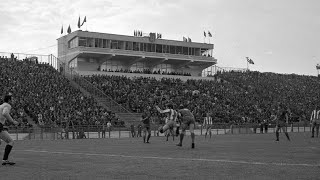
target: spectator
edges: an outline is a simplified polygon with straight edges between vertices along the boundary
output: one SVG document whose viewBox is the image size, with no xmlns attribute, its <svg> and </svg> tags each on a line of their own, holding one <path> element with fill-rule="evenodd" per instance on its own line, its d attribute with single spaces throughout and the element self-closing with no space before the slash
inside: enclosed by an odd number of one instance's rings
<svg viewBox="0 0 320 180">
<path fill-rule="evenodd" d="M 88 117 L 92 115 L 101 115 L 106 111 L 96 103 L 93 98 L 84 96 L 78 89 L 74 88 L 66 78 L 60 74 L 52 67 L 48 64 L 40 64 L 30 61 L 10 61 L 6 58 L 0 58 L 0 64 L 1 68 L 0 75 L 0 92 L 5 93 L 10 92 L 14 94 L 16 98 L 15 106 L 17 110 L 11 113 L 18 115 L 21 112 L 25 112 L 37 122 L 42 123 L 41 119 L 44 125 L 61 125 L 60 121 L 66 117 L 70 120 L 74 121 L 74 125 L 82 125 L 81 118 L 89 121 Z M 86 124 L 94 125 L 95 121 L 91 121 Z M 40 114 L 42 118 L 38 119 L 38 114 Z M 77 116 L 77 120 L 73 119 Z"/>
<path fill-rule="evenodd" d="M 130 128 L 131 130 L 131 136 L 134 137 L 135 137 L 135 129 L 134 124 L 131 124 Z"/>
<path fill-rule="evenodd" d="M 142 137 L 142 125 L 140 123 L 137 128 L 138 130 L 137 137 Z"/>
</svg>

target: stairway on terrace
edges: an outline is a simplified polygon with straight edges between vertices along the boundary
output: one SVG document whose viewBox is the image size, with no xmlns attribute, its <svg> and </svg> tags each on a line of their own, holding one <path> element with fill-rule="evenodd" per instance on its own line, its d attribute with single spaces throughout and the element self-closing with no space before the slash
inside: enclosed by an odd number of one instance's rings
<svg viewBox="0 0 320 180">
<path fill-rule="evenodd" d="M 94 85 L 83 78 L 77 73 L 77 72 L 73 71 L 70 73 L 66 73 L 65 76 L 70 80 L 71 84 L 71 85 L 80 90 L 83 94 L 87 95 L 91 95 L 98 103 L 100 105 L 110 111 L 114 113 L 118 116 L 120 120 L 124 121 L 127 124 L 132 124 L 130 123 L 136 124 L 140 121 L 141 117 L 141 113 L 133 113 L 128 110 L 116 102 L 110 97 L 107 95 L 101 90 L 94 86 Z"/>
</svg>

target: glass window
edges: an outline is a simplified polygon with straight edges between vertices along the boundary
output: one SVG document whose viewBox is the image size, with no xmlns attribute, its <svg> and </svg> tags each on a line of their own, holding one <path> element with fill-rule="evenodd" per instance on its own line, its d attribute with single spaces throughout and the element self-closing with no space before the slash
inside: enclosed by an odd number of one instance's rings
<svg viewBox="0 0 320 180">
<path fill-rule="evenodd" d="M 156 44 L 156 52 L 158 53 L 162 53 L 162 45 Z"/>
<path fill-rule="evenodd" d="M 111 49 L 118 49 L 118 41 L 114 40 L 110 40 L 111 42 Z"/>
<path fill-rule="evenodd" d="M 168 53 L 169 52 L 168 49 L 168 45 L 163 45 L 163 53 Z"/>
<path fill-rule="evenodd" d="M 146 52 L 151 52 L 151 45 L 152 44 L 148 43 L 147 44 Z"/>
<path fill-rule="evenodd" d="M 182 54 L 182 47 L 181 46 L 177 46 L 176 49 L 176 54 Z"/>
<path fill-rule="evenodd" d="M 195 56 L 201 56 L 200 49 L 201 48 L 195 48 Z"/>
<path fill-rule="evenodd" d="M 87 47 L 94 47 L 94 39 L 92 38 L 87 38 Z"/>
<path fill-rule="evenodd" d="M 118 44 L 117 49 L 125 49 L 125 45 L 123 41 L 118 41 Z"/>
<path fill-rule="evenodd" d="M 138 43 L 134 42 L 133 43 L 133 50 L 136 51 L 137 51 L 136 44 Z"/>
<path fill-rule="evenodd" d="M 107 47 L 106 40 L 107 39 L 103 39 L 103 48 L 106 48 Z"/>
<path fill-rule="evenodd" d="M 125 42 L 125 50 L 129 50 L 129 42 L 127 42 L 129 41 Z"/>
<path fill-rule="evenodd" d="M 188 55 L 188 47 L 183 47 L 183 53 L 184 55 Z"/>
<path fill-rule="evenodd" d="M 79 46 L 86 47 L 87 45 L 87 39 L 84 37 L 79 37 Z"/>
<path fill-rule="evenodd" d="M 145 43 L 140 43 L 140 46 L 139 51 L 143 51 L 144 50 L 143 45 Z"/>
<path fill-rule="evenodd" d="M 128 44 L 128 50 L 133 50 L 133 42 L 129 41 L 131 42 L 127 42 Z"/>
<path fill-rule="evenodd" d="M 143 43 L 143 51 L 146 52 L 147 52 L 147 45 L 149 44 Z"/>
<path fill-rule="evenodd" d="M 107 48 L 111 48 L 111 40 L 107 40 Z"/>
<path fill-rule="evenodd" d="M 78 43 L 78 37 L 76 37 L 72 39 L 68 42 L 68 48 L 73 48 L 77 47 Z"/>
<path fill-rule="evenodd" d="M 101 39 L 99 39 L 99 48 L 103 48 L 103 40 Z"/>
<path fill-rule="evenodd" d="M 155 44 L 150 44 L 151 46 L 151 51 L 149 52 L 155 52 L 156 48 L 155 49 Z"/>
<path fill-rule="evenodd" d="M 99 39 L 97 38 L 95 38 L 95 47 L 99 47 Z"/>
<path fill-rule="evenodd" d="M 140 46 L 138 42 L 133 42 L 133 50 L 135 51 L 139 51 L 139 48 Z"/>
<path fill-rule="evenodd" d="M 188 47 L 188 55 L 191 55 L 191 49 L 192 48 Z"/>
<path fill-rule="evenodd" d="M 176 54 L 176 46 L 170 46 L 170 53 L 172 54 Z"/>
</svg>

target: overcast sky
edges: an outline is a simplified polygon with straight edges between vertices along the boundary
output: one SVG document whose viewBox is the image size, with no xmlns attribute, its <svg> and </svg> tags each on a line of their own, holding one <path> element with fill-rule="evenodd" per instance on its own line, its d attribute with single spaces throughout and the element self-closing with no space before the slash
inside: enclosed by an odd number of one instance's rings
<svg viewBox="0 0 320 180">
<path fill-rule="evenodd" d="M 15 0 L 1 0 L 0 17 L 0 52 L 14 52 L 40 54 L 57 54 L 57 43 L 56 39 L 60 37 L 61 26 L 63 25 L 65 33 L 70 23 L 73 32 L 78 29 L 77 24 L 80 14 L 81 20 L 87 15 L 87 22 L 82 26 L 82 30 L 128 35 L 132 35 L 135 28 L 144 32 L 161 32 L 164 39 L 182 40 L 182 36 L 189 37 L 195 42 L 204 42 L 203 31 L 210 31 L 213 36 L 209 41 L 215 44 L 214 57 L 218 59 L 218 66 L 225 67 L 245 68 L 247 65 L 245 57 L 248 56 L 254 60 L 255 65 L 250 66 L 251 69 L 266 72 L 289 73 L 316 75 L 315 65 L 320 62 L 320 0 L 314 0 L 96 0 L 92 1 L 82 0 Z"/>
</svg>

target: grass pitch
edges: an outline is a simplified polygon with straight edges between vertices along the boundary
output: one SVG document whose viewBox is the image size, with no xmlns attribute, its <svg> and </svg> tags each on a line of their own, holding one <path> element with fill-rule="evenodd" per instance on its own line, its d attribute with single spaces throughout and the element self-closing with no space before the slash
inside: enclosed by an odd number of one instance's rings
<svg viewBox="0 0 320 180">
<path fill-rule="evenodd" d="M 0 166 L 0 179 L 37 179 L 41 180 L 50 179 L 147 179 L 252 179 L 320 179 L 320 138 L 310 139 L 310 133 L 289 133 L 292 142 L 287 141 L 283 133 L 280 133 L 280 142 L 274 142 L 275 134 L 218 135 L 206 139 L 202 136 L 196 136 L 196 148 L 191 150 L 191 136 L 186 136 L 183 143 L 183 147 L 177 147 L 178 139 L 165 141 L 165 137 L 151 137 L 150 144 L 143 144 L 142 138 L 96 139 L 54 140 L 32 140 L 16 141 L 11 157 L 17 164 L 13 166 Z M 3 152 L 4 144 L 2 144 L 1 151 Z"/>
</svg>

